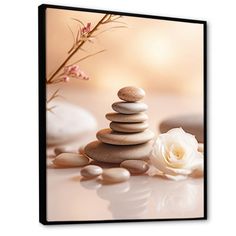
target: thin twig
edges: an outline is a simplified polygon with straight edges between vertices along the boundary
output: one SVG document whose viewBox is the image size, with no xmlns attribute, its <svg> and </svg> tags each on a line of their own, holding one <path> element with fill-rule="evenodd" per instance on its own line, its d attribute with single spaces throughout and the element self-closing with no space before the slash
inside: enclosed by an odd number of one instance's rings
<svg viewBox="0 0 236 236">
<path fill-rule="evenodd" d="M 116 28 L 127 28 L 127 26 L 115 26 L 110 28 L 109 28 L 102 31 L 95 35 L 94 37 L 98 37 L 97 36 L 110 30 Z"/>
<path fill-rule="evenodd" d="M 112 23 L 117 23 L 121 24 L 128 25 L 127 23 L 119 21 L 112 21 Z"/>
<path fill-rule="evenodd" d="M 78 29 L 76 37 L 76 43 L 79 42 L 79 39 L 81 35 L 80 31 L 81 33 L 81 28 L 82 27 L 78 26 Z"/>
<path fill-rule="evenodd" d="M 46 111 L 53 112 L 51 113 L 55 114 L 53 111 L 53 109 L 57 107 L 57 105 L 55 105 L 46 109 L 48 110 Z"/>
<path fill-rule="evenodd" d="M 85 27 L 84 23 L 81 21 L 75 18 L 71 18 L 71 19 L 76 21 L 83 25 L 83 27 Z"/>
<path fill-rule="evenodd" d="M 76 61 L 70 65 L 69 66 L 76 64 L 88 58 L 96 55 L 105 51 L 107 50 L 105 49 L 102 50 L 95 53 L 90 54 Z"/>
<path fill-rule="evenodd" d="M 103 24 L 108 21 L 111 17 L 111 14 L 106 14 L 106 17 L 105 17 L 103 22 L 100 24 Z M 108 19 L 105 18 L 108 17 Z"/>
<path fill-rule="evenodd" d="M 67 26 L 72 35 L 73 39 L 73 45 L 75 45 L 75 43 L 76 43 L 74 34 L 70 26 L 67 24 Z"/>
<path fill-rule="evenodd" d="M 62 95 L 58 94 L 59 90 L 60 89 L 57 89 L 46 102 L 48 104 L 53 100 L 56 98 L 61 98 L 65 99 Z M 57 83 L 57 80 L 56 82 L 54 83 Z M 62 82 L 60 81 L 58 81 L 58 82 Z"/>
<path fill-rule="evenodd" d="M 120 16 L 116 16 L 116 19 L 115 17 L 110 21 L 114 21 L 112 22 L 116 21 L 116 20 L 121 18 L 123 16 L 118 15 Z"/>
<path fill-rule="evenodd" d="M 51 96 L 47 101 L 47 103 L 48 103 L 54 99 L 54 98 L 58 96 L 59 89 L 57 89 Z"/>
<path fill-rule="evenodd" d="M 76 45 L 74 45 L 69 49 L 68 54 L 70 54 L 73 49 L 74 49 Z"/>
</svg>

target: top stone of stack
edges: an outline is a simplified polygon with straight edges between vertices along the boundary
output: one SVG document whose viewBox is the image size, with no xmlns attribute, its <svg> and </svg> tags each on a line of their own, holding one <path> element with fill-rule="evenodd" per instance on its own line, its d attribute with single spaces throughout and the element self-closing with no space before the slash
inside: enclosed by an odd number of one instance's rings
<svg viewBox="0 0 236 236">
<path fill-rule="evenodd" d="M 120 99 L 125 101 L 128 102 L 135 102 L 139 101 L 144 98 L 145 95 L 145 91 L 143 89 L 130 86 L 122 88 L 118 91 L 118 94 L 117 94 Z"/>
</svg>

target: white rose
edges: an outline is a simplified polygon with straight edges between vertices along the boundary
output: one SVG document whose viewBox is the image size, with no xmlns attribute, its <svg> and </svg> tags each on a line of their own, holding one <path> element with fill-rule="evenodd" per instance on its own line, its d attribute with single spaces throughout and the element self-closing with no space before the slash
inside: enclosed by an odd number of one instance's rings
<svg viewBox="0 0 236 236">
<path fill-rule="evenodd" d="M 165 133 L 160 135 L 154 144 L 152 153 L 151 158 L 151 162 L 158 171 L 154 174 L 159 174 L 171 179 L 178 180 L 186 178 L 189 175 L 194 174 L 197 170 L 198 177 L 203 175 L 203 154 L 198 151 L 198 143 L 194 136 L 190 134 L 185 132 L 182 128 L 175 128 Z"/>
</svg>

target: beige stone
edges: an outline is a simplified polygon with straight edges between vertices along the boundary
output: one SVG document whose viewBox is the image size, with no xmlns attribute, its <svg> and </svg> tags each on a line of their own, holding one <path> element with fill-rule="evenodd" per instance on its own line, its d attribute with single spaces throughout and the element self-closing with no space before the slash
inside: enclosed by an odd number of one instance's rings
<svg viewBox="0 0 236 236">
<path fill-rule="evenodd" d="M 204 153 L 204 144 L 203 143 L 199 143 L 198 146 L 198 151 L 202 153 Z"/>
<path fill-rule="evenodd" d="M 120 165 L 122 167 L 128 169 L 131 174 L 142 174 L 146 172 L 149 168 L 149 166 L 147 162 L 142 160 L 127 160 L 123 161 Z"/>
<path fill-rule="evenodd" d="M 72 151 L 70 150 L 66 147 L 62 146 L 60 147 L 56 147 L 54 150 L 54 152 L 56 156 L 62 153 L 69 153 Z"/>
<path fill-rule="evenodd" d="M 78 151 L 82 156 L 84 153 L 84 147 L 86 146 L 83 145 L 79 147 Z"/>
<path fill-rule="evenodd" d="M 119 113 L 126 114 L 133 114 L 146 111 L 148 108 L 148 107 L 145 103 L 137 102 L 116 102 L 112 104 L 112 109 L 117 112 Z"/>
<path fill-rule="evenodd" d="M 144 113 L 129 114 L 128 116 L 128 114 L 112 113 L 107 113 L 106 116 L 107 119 L 114 122 L 129 123 L 134 123 L 146 121 L 148 118 L 148 116 Z"/>
<path fill-rule="evenodd" d="M 85 154 L 92 159 L 98 161 L 98 162 L 113 163 L 120 163 L 125 160 L 145 160 L 149 159 L 152 149 L 153 141 L 150 141 L 146 143 L 137 145 L 126 145 L 128 146 L 112 145 L 106 144 L 99 141 L 93 141 L 85 146 Z"/>
<path fill-rule="evenodd" d="M 191 115 L 185 115 L 173 117 L 168 118 L 170 119 L 163 120 L 160 124 L 159 128 L 161 133 L 164 133 L 168 131 L 173 128 L 177 128 L 181 127 L 184 131 L 193 135 L 194 135 L 199 143 L 204 143 L 204 116 L 201 114 L 193 114 Z"/>
<path fill-rule="evenodd" d="M 96 165 L 90 165 L 83 167 L 80 172 L 81 176 L 85 177 L 86 178 L 93 178 L 98 176 L 102 174 L 103 170 L 102 168 Z"/>
<path fill-rule="evenodd" d="M 88 164 L 89 163 L 89 159 L 86 157 L 77 153 L 61 153 L 53 160 L 53 164 L 57 166 L 64 167 L 80 167 Z"/>
<path fill-rule="evenodd" d="M 132 133 L 141 132 L 147 129 L 148 127 L 148 123 L 146 122 L 130 123 L 123 123 L 115 122 L 111 122 L 110 124 L 110 128 L 114 131 L 128 133 Z"/>
<path fill-rule="evenodd" d="M 117 94 L 120 99 L 128 102 L 135 102 L 140 100 L 144 98 L 145 94 L 145 91 L 143 89 L 131 86 L 126 87 L 122 88 L 118 91 L 118 94 Z"/>
<path fill-rule="evenodd" d="M 123 168 L 108 168 L 110 169 L 105 169 L 102 174 L 102 178 L 104 182 L 111 183 L 115 183 L 127 181 L 130 177 L 130 174 L 128 170 Z"/>
<path fill-rule="evenodd" d="M 151 131 L 150 130 L 146 130 L 142 132 L 136 133 L 121 133 L 113 131 L 112 130 L 112 129 L 107 128 L 109 129 L 103 129 L 98 132 L 97 133 L 96 135 L 97 139 L 104 143 L 116 145 L 133 145 L 145 143 L 149 141 L 154 138 L 154 133 Z"/>
</svg>

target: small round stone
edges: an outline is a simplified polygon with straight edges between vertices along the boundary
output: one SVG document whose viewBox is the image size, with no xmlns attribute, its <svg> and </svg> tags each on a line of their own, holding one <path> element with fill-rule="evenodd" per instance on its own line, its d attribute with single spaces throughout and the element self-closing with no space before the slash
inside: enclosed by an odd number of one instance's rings
<svg viewBox="0 0 236 236">
<path fill-rule="evenodd" d="M 99 140 L 104 143 L 116 145 L 133 145 L 145 143 L 149 141 L 154 138 L 154 134 L 152 131 L 148 130 L 142 131 L 144 132 L 134 133 L 123 133 L 112 131 L 112 130 L 108 128 L 109 129 L 103 129 L 97 132 L 96 136 L 98 140 Z"/>
<path fill-rule="evenodd" d="M 130 123 L 123 123 L 115 122 L 111 122 L 110 124 L 110 128 L 114 131 L 128 133 L 132 133 L 141 132 L 147 129 L 148 127 L 148 123 L 146 122 Z"/>
<path fill-rule="evenodd" d="M 204 153 L 204 144 L 202 143 L 198 143 L 198 151 L 202 153 Z"/>
<path fill-rule="evenodd" d="M 77 153 L 61 153 L 53 160 L 53 164 L 57 166 L 64 167 L 80 167 L 88 164 L 89 162 L 89 158 L 86 157 Z"/>
<path fill-rule="evenodd" d="M 173 117 L 170 118 L 162 121 L 160 124 L 159 129 L 161 133 L 164 133 L 168 131 L 173 128 L 180 127 L 182 127 L 184 130 L 186 132 L 194 135 L 199 143 L 204 143 L 204 122 L 203 115 L 199 114 L 193 114 L 191 115 L 185 115 Z"/>
<path fill-rule="evenodd" d="M 137 102 L 116 102 L 112 104 L 112 106 L 113 110 L 119 113 L 126 114 L 133 114 L 146 111 L 148 108 L 148 107 L 145 103 Z"/>
<path fill-rule="evenodd" d="M 54 150 L 54 152 L 56 156 L 62 153 L 68 153 L 73 152 L 66 147 L 62 147 L 64 146 L 60 147 L 56 147 Z"/>
<path fill-rule="evenodd" d="M 98 176 L 102 174 L 103 170 L 102 168 L 96 165 L 90 165 L 83 167 L 80 172 L 81 176 L 85 177 L 86 178 L 93 178 Z"/>
<path fill-rule="evenodd" d="M 135 102 L 140 100 L 144 98 L 145 94 L 145 91 L 143 89 L 131 86 L 126 87 L 122 88 L 118 91 L 118 94 L 117 94 L 120 99 L 128 102 Z"/>
<path fill-rule="evenodd" d="M 148 163 L 142 160 L 127 160 L 123 161 L 120 165 L 122 167 L 128 169 L 131 174 L 142 174 L 146 172 L 149 168 L 149 167 Z"/>
<path fill-rule="evenodd" d="M 83 155 L 84 153 L 84 147 L 86 146 L 80 146 L 78 150 L 79 154 Z"/>
<path fill-rule="evenodd" d="M 85 154 L 92 159 L 99 162 L 110 163 L 120 163 L 125 160 L 145 160 L 149 159 L 151 153 L 153 142 L 151 141 L 148 142 L 143 144 L 133 145 L 119 146 L 121 145 L 111 145 L 103 143 L 99 141 L 94 141 L 86 145 L 85 150 Z"/>
<path fill-rule="evenodd" d="M 129 123 L 134 123 L 146 121 L 148 118 L 148 117 L 145 113 L 129 114 L 112 113 L 107 113 L 106 116 L 107 119 L 114 122 Z"/>
<path fill-rule="evenodd" d="M 105 169 L 102 174 L 102 178 L 104 182 L 111 183 L 117 183 L 126 181 L 130 178 L 130 174 L 128 170 L 123 168 L 108 168 L 110 169 Z"/>
</svg>

